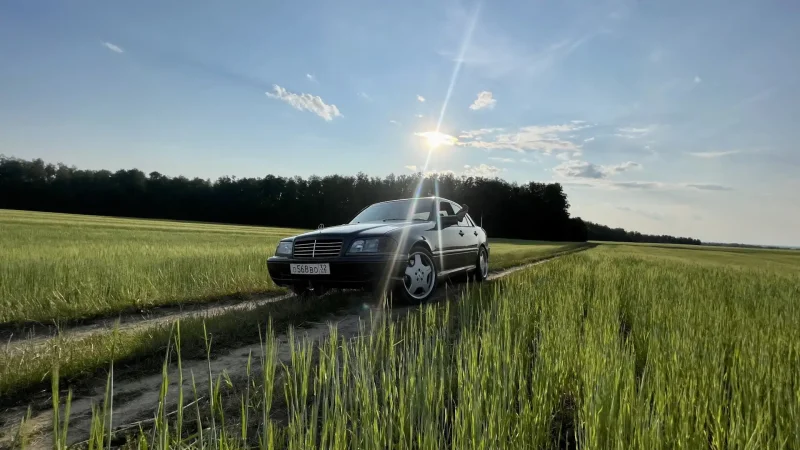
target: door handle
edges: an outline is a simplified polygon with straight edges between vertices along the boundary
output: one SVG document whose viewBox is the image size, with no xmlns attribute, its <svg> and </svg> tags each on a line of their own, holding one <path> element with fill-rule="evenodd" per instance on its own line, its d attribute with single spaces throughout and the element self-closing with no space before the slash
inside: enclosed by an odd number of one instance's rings
<svg viewBox="0 0 800 450">
<path fill-rule="evenodd" d="M 463 230 L 460 230 L 459 233 L 461 236 L 464 236 L 464 234 Z"/>
<path fill-rule="evenodd" d="M 478 232 L 476 231 L 474 231 L 474 235 L 477 236 L 478 236 Z"/>
</svg>

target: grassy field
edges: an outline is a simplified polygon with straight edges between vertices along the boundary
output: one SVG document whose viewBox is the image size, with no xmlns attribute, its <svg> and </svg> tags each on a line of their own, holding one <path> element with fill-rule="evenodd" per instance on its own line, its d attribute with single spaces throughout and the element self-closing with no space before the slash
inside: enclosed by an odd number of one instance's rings
<svg viewBox="0 0 800 450">
<path fill-rule="evenodd" d="M 65 320 L 104 315 L 124 310 L 188 301 L 200 301 L 240 293 L 278 291 L 267 272 L 265 258 L 273 253 L 279 239 L 294 234 L 299 230 L 111 218 L 2 210 L 0 214 L 0 246 L 4 250 L 0 262 L 0 323 Z"/>
<path fill-rule="evenodd" d="M 0 323 L 27 320 L 49 321 L 89 317 L 117 312 L 134 306 L 143 307 L 250 292 L 270 292 L 278 288 L 270 281 L 264 259 L 274 251 L 277 240 L 303 230 L 232 226 L 12 211 L 0 211 L 0 223 L 3 227 L 0 243 L 11 251 L 0 260 Z M 58 364 L 60 376 L 69 379 L 89 374 L 108 365 L 112 357 L 118 362 L 127 363 L 159 355 L 167 345 L 170 327 L 162 324 L 115 332 L 108 330 L 88 336 L 61 336 L 31 344 L 22 342 L 0 347 L 0 397 L 39 385 Z M 243 313 L 230 313 L 207 321 L 206 326 L 216 335 L 215 342 L 221 346 L 258 338 L 258 329 L 270 316 L 277 325 L 296 324 L 331 311 L 347 302 L 342 299 L 327 299 L 323 306 L 312 302 L 283 302 Z M 492 240 L 491 270 L 499 270 L 574 249 L 581 244 L 501 240 Z M 184 323 L 187 345 L 201 348 L 203 323 L 198 319 Z"/>
<path fill-rule="evenodd" d="M 247 384 L 196 386 L 184 402 L 199 396 L 216 400 L 201 402 L 177 416 L 166 416 L 177 404 L 153 405 L 158 423 L 151 432 L 134 433 L 132 444 L 141 448 L 325 448 L 521 448 L 642 448 L 783 449 L 800 448 L 800 298 L 800 254 L 775 256 L 771 251 L 731 257 L 730 265 L 716 250 L 653 248 L 617 245 L 600 247 L 519 272 L 500 280 L 469 289 L 459 301 L 427 306 L 397 323 L 378 317 L 372 333 L 353 340 L 338 340 L 334 334 L 325 342 L 299 342 L 292 349 L 291 365 L 274 365 L 276 343 L 268 338 L 260 367 Z M 92 443 L 102 447 L 102 416 L 98 414 Z"/>
<path fill-rule="evenodd" d="M 570 251 L 586 245 L 582 243 L 559 242 L 543 241 L 533 241 L 506 239 L 490 239 L 490 270 L 493 271 L 505 269 L 527 263 L 540 258 L 567 251 Z"/>
<path fill-rule="evenodd" d="M 116 218 L 0 210 L 0 247 L 4 250 L 0 262 L 0 323 L 63 321 L 108 315 L 123 311 L 179 303 L 209 301 L 239 294 L 276 292 L 281 290 L 270 279 L 264 260 L 273 254 L 278 240 L 304 230 Z M 576 244 L 492 240 L 492 269 L 505 268 L 571 247 Z"/>
<path fill-rule="evenodd" d="M 800 251 L 794 250 L 756 249 L 725 247 L 680 246 L 635 244 L 635 245 L 606 243 L 602 245 L 608 249 L 613 248 L 619 249 L 628 255 L 649 258 L 654 257 L 663 260 L 668 260 L 700 265 L 733 268 L 751 268 L 763 270 L 770 272 L 789 273 L 797 271 L 799 266 Z"/>
</svg>

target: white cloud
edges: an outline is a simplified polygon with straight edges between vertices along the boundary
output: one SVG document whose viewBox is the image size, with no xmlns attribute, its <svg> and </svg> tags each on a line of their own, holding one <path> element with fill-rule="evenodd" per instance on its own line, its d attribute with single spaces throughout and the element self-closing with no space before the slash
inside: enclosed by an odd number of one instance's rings
<svg viewBox="0 0 800 450">
<path fill-rule="evenodd" d="M 420 102 L 425 102 L 426 100 L 423 96 L 419 95 L 417 95 L 417 100 Z"/>
<path fill-rule="evenodd" d="M 706 183 L 667 183 L 655 181 L 615 181 L 604 179 L 584 178 L 580 179 L 561 182 L 565 185 L 592 187 L 614 190 L 624 189 L 627 190 L 653 190 L 664 191 L 687 190 L 716 191 L 729 191 L 733 189 L 722 185 Z"/>
<path fill-rule="evenodd" d="M 287 103 L 298 110 L 304 110 L 312 112 L 327 121 L 331 121 L 336 117 L 342 117 L 342 115 L 337 107 L 332 104 L 326 104 L 320 97 L 305 93 L 301 94 L 290 93 L 286 89 L 274 84 L 274 94 L 269 92 L 264 93 L 270 98 L 277 99 Z"/>
<path fill-rule="evenodd" d="M 110 42 L 103 42 L 102 45 L 108 49 L 116 53 L 124 53 L 124 50 L 120 47 Z"/>
<path fill-rule="evenodd" d="M 585 121 L 581 120 L 572 120 L 571 123 L 579 125 L 582 124 L 586 123 Z"/>
<path fill-rule="evenodd" d="M 634 127 L 620 128 L 617 130 L 623 133 L 627 133 L 640 135 L 644 135 L 648 134 L 653 131 L 656 126 L 652 125 L 651 126 L 639 128 Z"/>
<path fill-rule="evenodd" d="M 649 125 L 651 126 L 637 128 L 635 127 L 625 127 L 616 129 L 619 132 L 614 135 L 620 137 L 630 139 L 636 139 L 644 137 L 648 135 L 654 131 L 658 127 L 655 125 Z"/>
<path fill-rule="evenodd" d="M 629 161 L 616 165 L 598 165 L 590 163 L 586 161 L 571 159 L 560 164 L 553 169 L 556 174 L 564 178 L 579 178 L 602 179 L 631 170 L 641 168 L 640 164 L 635 162 Z"/>
<path fill-rule="evenodd" d="M 396 125 L 400 125 L 400 122 L 397 121 L 392 119 L 393 120 L 389 120 L 389 123 Z"/>
<path fill-rule="evenodd" d="M 362 98 L 368 101 L 372 101 L 372 98 L 366 93 L 362 91 L 357 94 L 357 95 Z"/>
<path fill-rule="evenodd" d="M 555 151 L 559 152 L 566 151 L 573 152 L 580 151 L 580 146 L 574 142 L 561 137 L 559 135 L 588 127 L 586 125 L 568 124 L 563 125 L 529 126 L 519 128 L 515 133 L 500 133 L 500 129 L 482 129 L 462 132 L 460 136 L 462 140 L 457 145 L 469 147 L 481 148 L 486 150 L 503 149 L 524 152 L 540 151 L 549 154 Z"/>
<path fill-rule="evenodd" d="M 510 158 L 496 157 L 490 157 L 487 159 L 491 160 L 506 163 L 511 163 L 515 162 L 515 160 Z"/>
<path fill-rule="evenodd" d="M 522 158 L 521 160 L 520 158 L 520 162 L 527 163 L 535 163 L 535 161 L 530 160 L 526 158 Z"/>
<path fill-rule="evenodd" d="M 696 75 L 693 80 L 694 82 L 694 83 L 698 84 L 702 82 L 702 78 Z"/>
<path fill-rule="evenodd" d="M 415 117 L 418 118 L 422 118 L 425 116 L 421 114 L 416 114 Z"/>
<path fill-rule="evenodd" d="M 553 168 L 553 171 L 558 175 L 565 178 L 591 178 L 598 179 L 606 177 L 600 166 L 585 161 L 573 160 L 568 160 Z"/>
<path fill-rule="evenodd" d="M 585 141 L 583 142 L 591 142 L 595 140 L 595 137 L 591 137 L 583 140 Z"/>
<path fill-rule="evenodd" d="M 493 98 L 493 94 L 489 91 L 483 91 L 478 94 L 477 98 L 469 107 L 469 109 L 474 110 L 478 110 L 487 108 L 489 109 L 493 109 L 496 103 L 496 99 Z"/>
<path fill-rule="evenodd" d="M 481 140 L 480 136 L 496 133 L 505 130 L 502 128 L 482 128 L 482 129 L 462 131 L 458 138 L 463 139 L 474 139 Z"/>
<path fill-rule="evenodd" d="M 415 165 L 406 165 L 405 168 L 413 172 L 416 172 L 417 170 L 417 166 Z"/>
<path fill-rule="evenodd" d="M 642 168 L 641 164 L 632 161 L 628 161 L 620 164 L 607 166 L 601 166 L 606 174 L 609 176 L 611 176 L 628 171 Z"/>
<path fill-rule="evenodd" d="M 689 155 L 696 157 L 709 159 L 714 158 L 718 158 L 739 153 L 739 150 L 730 150 L 729 151 L 725 151 L 693 152 L 688 152 Z"/>
<path fill-rule="evenodd" d="M 682 186 L 699 190 L 724 191 L 733 190 L 729 187 L 725 186 L 716 184 L 702 183 L 683 183 Z"/>
<path fill-rule="evenodd" d="M 497 167 L 484 164 L 480 164 L 479 166 L 475 166 L 465 165 L 463 173 L 464 176 L 491 178 L 497 176 L 497 174 L 503 171 L 503 169 Z"/>
</svg>

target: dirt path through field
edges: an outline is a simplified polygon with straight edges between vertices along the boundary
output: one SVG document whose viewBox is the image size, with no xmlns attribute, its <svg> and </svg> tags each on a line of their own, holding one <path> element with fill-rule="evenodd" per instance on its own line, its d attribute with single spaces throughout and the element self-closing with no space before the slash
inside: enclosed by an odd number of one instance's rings
<svg viewBox="0 0 800 450">
<path fill-rule="evenodd" d="M 142 327 L 150 327 L 196 317 L 212 317 L 232 312 L 252 310 L 269 303 L 285 301 L 294 298 L 293 294 L 254 296 L 250 299 L 236 302 L 227 301 L 213 304 L 193 304 L 181 306 L 171 306 L 151 309 L 139 314 L 124 314 L 117 317 L 98 319 L 82 325 L 68 326 L 60 329 L 50 325 L 43 324 L 30 327 L 23 331 L 12 332 L 0 330 L 0 342 L 5 342 L 9 348 L 22 344 L 28 346 L 36 344 L 45 344 L 48 339 L 57 335 L 73 338 L 82 338 L 94 333 L 105 332 L 116 327 L 121 331 Z M 586 249 L 588 246 L 563 251 L 531 263 L 522 265 L 489 274 L 489 279 L 494 279 L 565 254 Z"/>
<path fill-rule="evenodd" d="M 153 418 L 154 409 L 158 404 L 163 375 L 158 372 L 135 379 L 114 380 L 113 423 L 115 429 L 137 429 L 139 423 Z M 232 349 L 210 360 L 186 360 L 182 361 L 184 378 L 183 391 L 187 403 L 193 400 L 191 378 L 193 374 L 199 392 L 208 393 L 209 363 L 215 382 L 217 376 L 225 372 L 234 382 L 245 378 L 248 357 L 252 354 L 254 366 L 258 366 L 258 358 L 261 353 L 260 343 L 255 343 Z M 308 322 L 294 330 L 296 338 L 317 342 L 328 338 L 331 326 L 335 326 L 339 337 L 349 338 L 357 336 L 363 327 L 369 327 L 371 315 L 390 313 L 394 321 L 419 307 L 395 307 L 390 309 L 363 306 L 370 302 L 364 301 L 361 307 L 353 307 L 329 316 L 321 322 Z M 71 444 L 84 441 L 90 431 L 92 405 L 102 405 L 106 384 L 100 383 L 86 393 L 75 397 L 71 404 L 70 422 L 68 439 Z M 27 448 L 46 448 L 52 445 L 49 434 L 52 429 L 52 408 L 40 407 L 26 424 L 25 434 L 37 438 Z M 208 308 L 201 312 L 181 313 L 125 324 L 129 327 L 142 326 L 181 319 L 199 314 L 216 314 L 256 307 L 261 302 L 287 300 L 290 296 L 261 300 L 242 305 Z M 25 407 L 14 407 L 0 412 L 0 448 L 7 447 L 26 411 Z M 513 273 L 589 247 L 559 253 L 537 261 L 490 274 L 489 280 L 501 278 Z M 173 364 L 169 371 L 169 388 L 166 400 L 168 405 L 176 405 L 179 390 L 177 366 Z M 278 362 L 289 363 L 291 355 L 286 334 L 276 336 Z M 440 289 L 431 302 L 443 301 L 452 289 Z M 87 333 L 98 332 L 98 326 L 87 329 L 73 330 L 69 333 Z"/>
<path fill-rule="evenodd" d="M 120 330 L 147 325 L 154 325 L 192 317 L 209 317 L 233 311 L 245 311 L 254 309 L 269 303 L 281 301 L 290 298 L 293 294 L 264 294 L 262 295 L 249 295 L 244 299 L 236 301 L 230 300 L 225 300 L 217 302 L 197 303 L 152 308 L 135 313 L 128 312 L 116 316 L 88 320 L 78 324 L 68 324 L 61 326 L 57 326 L 50 324 L 29 324 L 23 327 L 0 329 L 0 341 L 12 344 L 23 341 L 29 343 L 46 340 L 60 334 L 74 336 L 86 335 L 93 332 L 111 329 L 118 324 Z"/>
</svg>

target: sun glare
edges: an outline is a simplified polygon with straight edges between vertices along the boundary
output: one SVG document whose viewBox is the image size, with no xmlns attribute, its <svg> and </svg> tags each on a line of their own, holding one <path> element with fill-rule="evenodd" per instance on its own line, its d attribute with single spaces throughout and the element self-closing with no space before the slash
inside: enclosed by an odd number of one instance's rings
<svg viewBox="0 0 800 450">
<path fill-rule="evenodd" d="M 425 139 L 427 146 L 432 150 L 442 146 L 451 146 L 457 144 L 457 139 L 453 136 L 442 133 L 438 131 L 426 131 L 428 132 L 416 133 L 416 135 L 421 137 Z"/>
</svg>

